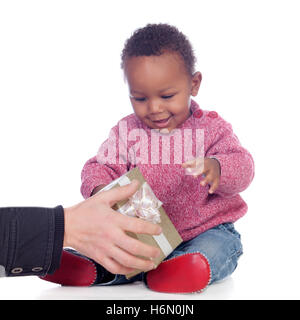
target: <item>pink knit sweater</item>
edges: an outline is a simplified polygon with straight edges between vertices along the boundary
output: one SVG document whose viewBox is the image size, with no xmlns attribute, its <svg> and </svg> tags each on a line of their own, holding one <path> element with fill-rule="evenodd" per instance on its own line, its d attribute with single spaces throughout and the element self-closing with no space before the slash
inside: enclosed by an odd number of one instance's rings
<svg viewBox="0 0 300 320">
<path fill-rule="evenodd" d="M 231 126 L 214 111 L 201 110 L 196 102 L 191 100 L 191 115 L 180 127 L 176 129 L 178 134 L 182 133 L 182 147 L 188 136 L 195 156 L 197 141 L 201 135 L 197 136 L 195 131 L 202 132 L 203 142 L 201 147 L 205 157 L 214 157 L 219 161 L 221 168 L 220 184 L 214 194 L 208 194 L 209 186 L 203 187 L 199 184 L 203 177 L 196 178 L 187 174 L 180 164 L 186 160 L 184 154 L 175 145 L 175 139 L 170 143 L 167 152 L 163 152 L 166 147 L 162 138 L 154 140 L 155 131 L 149 128 L 133 114 L 122 119 L 111 131 L 110 138 L 105 141 L 100 148 L 98 155 L 87 161 L 81 173 L 82 182 L 81 191 L 84 198 L 88 198 L 96 186 L 105 185 L 137 166 L 153 190 L 159 200 L 163 202 L 163 207 L 184 241 L 188 240 L 213 227 L 225 222 L 234 222 L 245 214 L 247 210 L 247 205 L 239 194 L 248 187 L 254 176 L 254 162 L 249 152 L 242 147 Z M 109 145 L 112 157 L 106 157 L 109 153 L 104 151 Z M 126 129 L 127 137 L 123 136 Z"/>
</svg>

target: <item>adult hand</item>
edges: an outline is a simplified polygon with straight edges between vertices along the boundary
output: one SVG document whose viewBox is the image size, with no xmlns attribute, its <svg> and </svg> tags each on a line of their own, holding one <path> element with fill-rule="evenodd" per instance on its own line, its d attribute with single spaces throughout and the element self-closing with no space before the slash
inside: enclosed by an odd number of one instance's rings
<svg viewBox="0 0 300 320">
<path fill-rule="evenodd" d="M 96 194 L 84 201 L 72 207 L 65 209 L 65 226 L 64 247 L 71 247 L 97 262 L 110 272 L 116 274 L 127 274 L 137 269 L 147 271 L 156 268 L 151 259 L 159 256 L 160 252 L 159 249 L 143 243 L 127 235 L 125 231 L 154 235 L 158 235 L 162 232 L 161 227 L 138 218 L 128 217 L 121 214 L 110 208 L 116 203 L 121 200 L 127 199 L 136 192 L 139 186 L 138 181 L 134 181 L 128 185 L 106 191 Z M 149 261 L 135 256 L 140 255 L 150 259 Z"/>
</svg>

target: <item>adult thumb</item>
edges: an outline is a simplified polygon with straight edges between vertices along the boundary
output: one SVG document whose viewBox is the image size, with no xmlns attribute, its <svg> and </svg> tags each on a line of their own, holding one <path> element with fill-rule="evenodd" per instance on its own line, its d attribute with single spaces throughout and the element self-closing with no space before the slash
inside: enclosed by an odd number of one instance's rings
<svg viewBox="0 0 300 320">
<path fill-rule="evenodd" d="M 133 180 L 130 184 L 123 186 L 114 188 L 100 193 L 103 196 L 102 199 L 108 202 L 111 207 L 117 202 L 122 200 L 126 200 L 135 193 L 138 189 L 140 185 L 139 181 L 135 180 Z"/>
</svg>

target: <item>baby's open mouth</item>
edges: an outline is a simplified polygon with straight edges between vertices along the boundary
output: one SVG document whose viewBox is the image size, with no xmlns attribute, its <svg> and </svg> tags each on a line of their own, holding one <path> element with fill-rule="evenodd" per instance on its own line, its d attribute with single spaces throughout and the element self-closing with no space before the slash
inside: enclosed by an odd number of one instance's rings
<svg viewBox="0 0 300 320">
<path fill-rule="evenodd" d="M 152 121 L 156 126 L 160 127 L 164 127 L 168 125 L 169 121 L 170 120 L 172 116 L 168 116 L 170 117 L 159 120 L 152 120 Z"/>
</svg>

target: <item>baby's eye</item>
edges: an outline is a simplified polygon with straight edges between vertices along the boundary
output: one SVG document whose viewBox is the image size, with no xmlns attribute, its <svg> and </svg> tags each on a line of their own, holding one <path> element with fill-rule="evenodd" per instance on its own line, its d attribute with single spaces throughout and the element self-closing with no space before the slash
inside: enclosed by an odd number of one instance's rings
<svg viewBox="0 0 300 320">
<path fill-rule="evenodd" d="M 136 101 L 142 102 L 146 100 L 146 98 L 142 98 L 134 97 L 132 98 Z"/>
<path fill-rule="evenodd" d="M 171 95 L 165 95 L 161 97 L 164 99 L 169 99 L 173 97 L 175 95 L 173 94 Z"/>
</svg>

